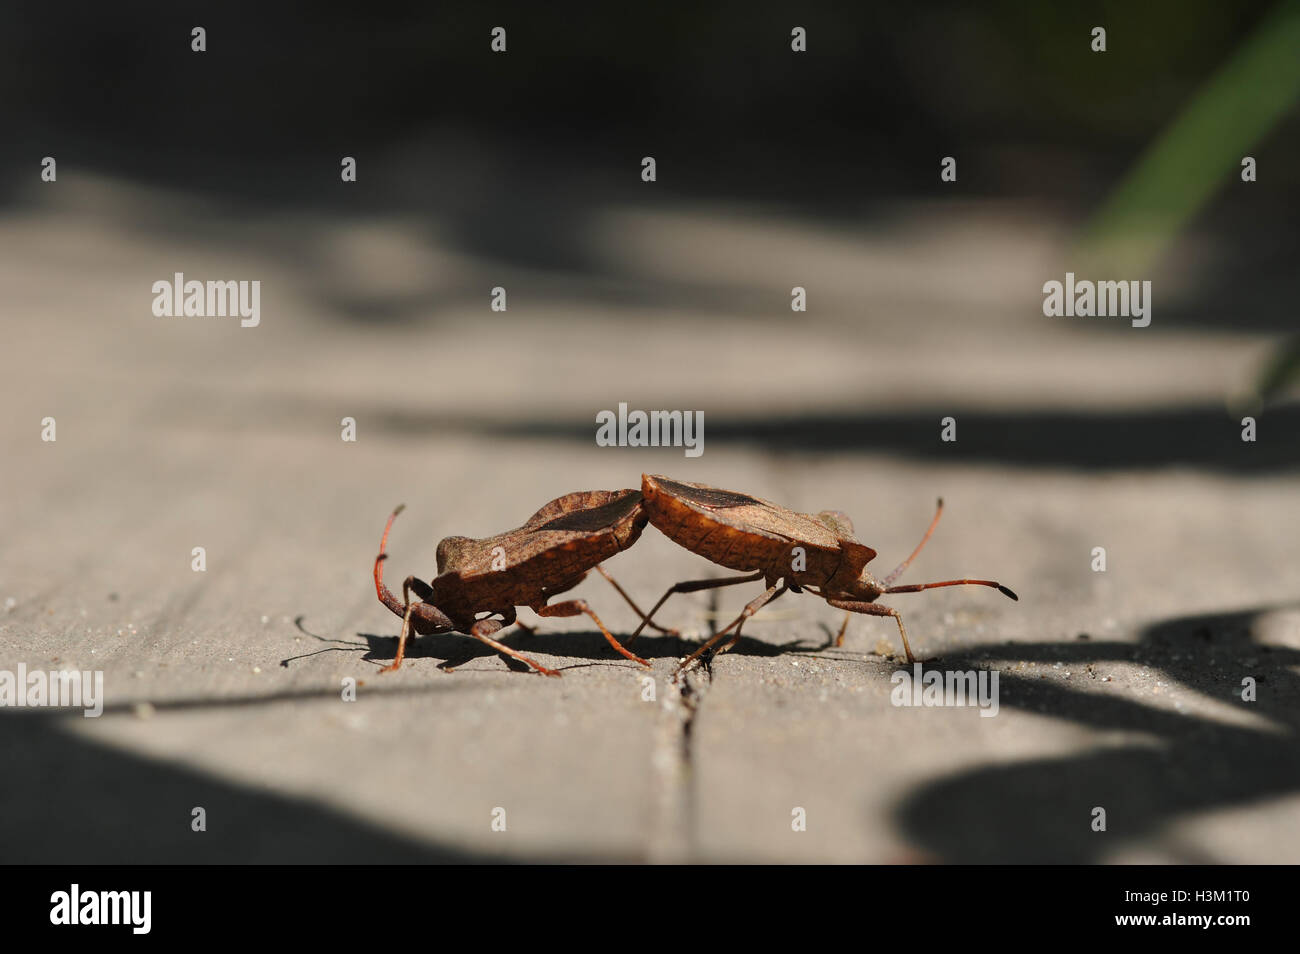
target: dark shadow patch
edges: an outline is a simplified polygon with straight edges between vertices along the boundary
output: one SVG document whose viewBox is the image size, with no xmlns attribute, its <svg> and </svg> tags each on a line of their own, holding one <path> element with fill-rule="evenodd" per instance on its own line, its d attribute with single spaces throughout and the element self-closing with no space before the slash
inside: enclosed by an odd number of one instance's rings
<svg viewBox="0 0 1300 954">
<path fill-rule="evenodd" d="M 5 752 L 5 769 L 0 784 L 0 843 L 9 864 L 357 864 L 506 863 L 512 858 L 468 851 L 438 842 L 412 839 L 308 799 L 296 798 L 230 782 L 177 764 L 151 759 L 95 743 L 64 729 L 68 716 L 41 712 L 0 715 L 0 751 Z M 528 858 L 516 855 L 514 861 L 628 861 L 640 859 L 575 855 Z M 207 832 L 191 831 L 191 810 L 198 805 L 207 811 Z M 202 703 L 213 708 L 228 705 L 228 701 L 212 700 Z"/>
<path fill-rule="evenodd" d="M 1037 679 L 1001 672 L 1000 705 L 1071 720 L 1092 729 L 1141 733 L 1155 738 L 1063 757 L 1047 757 L 960 772 L 920 785 L 899 803 L 895 816 L 899 829 L 912 844 L 938 860 L 960 863 L 1092 863 L 1191 814 L 1256 804 L 1300 791 L 1300 761 L 1296 738 L 1300 725 L 1300 650 L 1254 643 L 1249 626 L 1258 615 L 1281 607 L 1264 607 L 1249 611 L 1181 617 L 1147 627 L 1137 645 L 1091 640 L 1062 644 L 1012 644 L 944 655 L 943 669 L 981 669 L 992 659 L 1063 661 L 1080 668 L 1099 661 L 1135 661 L 1159 669 L 1167 680 L 1210 697 L 1240 704 L 1241 678 L 1254 675 L 1261 687 L 1251 711 L 1282 727 L 1282 732 L 1239 727 L 1144 704 L 1132 698 L 1086 693 Z M 1106 809 L 1107 831 L 1101 834 L 1090 829 L 1094 807 Z"/>
</svg>

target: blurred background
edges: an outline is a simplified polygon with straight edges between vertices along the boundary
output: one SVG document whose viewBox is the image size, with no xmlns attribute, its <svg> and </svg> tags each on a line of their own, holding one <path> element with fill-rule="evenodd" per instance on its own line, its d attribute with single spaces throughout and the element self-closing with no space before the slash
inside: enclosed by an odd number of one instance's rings
<svg viewBox="0 0 1300 954">
<path fill-rule="evenodd" d="M 364 860 L 1297 861 L 1297 516 L 1300 419 L 1295 396 L 1300 3 L 888 5 L 740 3 L 571 11 L 537 4 L 314 6 L 310 13 L 237 2 L 190 7 L 8 4 L 0 13 L 0 286 L 4 291 L 0 667 L 104 669 L 110 708 L 99 721 L 47 710 L 4 712 L 0 827 L 6 860 Z M 1003 671 L 1001 716 L 890 708 L 892 622 L 856 619 L 841 651 L 823 645 L 836 615 L 810 598 L 786 600 L 684 693 L 667 680 L 690 639 L 643 637 L 660 693 L 648 706 L 638 674 L 579 618 L 506 640 L 567 675 L 561 682 L 530 678 L 461 636 L 422 639 L 405 670 L 382 678 L 400 623 L 375 602 L 368 574 L 385 516 L 401 500 L 388 574 L 431 576 L 439 537 L 500 533 L 568 490 L 636 486 L 643 470 L 747 491 L 802 510 L 843 509 L 889 567 L 912 549 L 941 494 L 950 511 L 910 578 L 996 577 L 1022 593 L 1020 605 L 960 590 L 904 598 L 913 639 L 947 665 Z M 1065 276 L 1152 281 L 1152 323 L 1044 317 L 1042 285 Z M 595 414 L 619 406 L 703 411 L 705 452 L 595 447 Z M 185 278 L 261 281 L 261 321 L 154 317 L 152 283 Z M 673 582 L 714 572 L 651 531 L 609 569 L 645 604 Z M 757 593 L 728 591 L 672 601 L 664 621 L 697 635 Z M 618 634 L 636 622 L 598 579 L 579 589 Z M 1115 837 L 1096 838 L 1084 816 L 1093 805 L 1111 805 Z M 222 822 L 196 841 L 188 820 L 199 803 Z M 797 804 L 817 822 L 792 841 L 788 819 Z M 513 812 L 509 836 L 488 829 L 495 806 Z M 1246 674 L 1266 687 L 1252 706 L 1238 698 Z M 338 701 L 346 677 L 365 680 L 358 703 Z M 357 182 L 339 181 L 342 157 L 356 157 Z M 957 159 L 957 181 L 939 181 L 942 157 Z M 792 287 L 807 289 L 807 312 L 791 312 Z M 1241 157 L 1256 159 L 1259 180 L 1242 182 Z M 807 52 L 791 52 L 792 28 L 807 29 Z M 206 547 L 208 570 L 191 571 L 192 547 Z M 943 417 L 957 419 L 957 441 L 939 440 Z M 1257 418 L 1257 441 L 1241 440 L 1244 414 Z M 506 28 L 506 53 L 489 48 L 494 26 Z M 340 440 L 342 418 L 356 419 L 357 442 Z"/>
</svg>

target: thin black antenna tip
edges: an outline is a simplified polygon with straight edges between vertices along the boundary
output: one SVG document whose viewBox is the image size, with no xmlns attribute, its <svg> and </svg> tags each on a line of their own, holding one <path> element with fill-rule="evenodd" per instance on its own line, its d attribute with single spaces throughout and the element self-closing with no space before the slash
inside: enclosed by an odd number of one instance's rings
<svg viewBox="0 0 1300 954">
<path fill-rule="evenodd" d="M 1018 601 L 1018 596 L 1011 589 L 998 583 L 997 587 L 999 591 L 1014 601 Z"/>
</svg>

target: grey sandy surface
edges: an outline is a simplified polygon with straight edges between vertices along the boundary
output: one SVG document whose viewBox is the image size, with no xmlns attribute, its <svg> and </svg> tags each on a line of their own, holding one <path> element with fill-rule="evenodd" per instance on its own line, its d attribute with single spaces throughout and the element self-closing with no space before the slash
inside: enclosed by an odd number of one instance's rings
<svg viewBox="0 0 1300 954">
<path fill-rule="evenodd" d="M 1064 227 L 1040 210 L 977 204 L 907 210 L 896 228 L 862 233 L 735 208 L 611 208 L 583 226 L 594 264 L 579 274 L 458 251 L 415 213 L 335 220 L 305 213 L 266 219 L 201 200 L 74 175 L 0 219 L 0 285 L 5 291 L 0 578 L 0 667 L 102 669 L 107 700 L 101 719 L 49 708 L 0 712 L 0 856 L 7 861 L 921 861 L 1300 862 L 1299 534 L 1295 416 L 1243 445 L 1222 399 L 1268 343 L 1260 334 L 1164 322 L 1160 303 L 1195 294 L 1194 280 L 1175 267 L 1162 277 L 1153 326 L 1142 331 L 1055 322 L 1041 316 L 1041 281 L 1063 272 Z M 383 675 L 401 623 L 375 600 L 369 572 L 391 506 L 408 504 L 390 539 L 389 579 L 433 575 L 435 542 L 449 533 L 483 536 L 516 526 L 547 499 L 575 489 L 634 486 L 645 471 L 738 488 L 804 510 L 845 509 L 886 570 L 913 548 L 941 495 L 948 512 L 905 582 L 975 574 L 1012 585 L 1019 604 L 977 587 L 896 596 L 917 650 L 943 668 L 999 671 L 1000 711 L 891 705 L 900 647 L 893 621 L 855 616 L 843 648 L 830 645 L 841 616 L 810 596 L 788 596 L 749 624 L 738 647 L 674 685 L 676 661 L 760 587 L 674 597 L 660 619 L 686 635 L 639 638 L 654 679 L 612 652 L 586 619 L 547 619 L 505 640 L 564 676 L 540 678 L 461 635 L 420 638 L 401 672 Z M 152 316 L 150 284 L 179 270 L 193 277 L 261 279 L 262 326 Z M 617 405 L 704 410 L 706 450 L 596 448 L 594 413 Z M 645 606 L 672 582 L 718 572 L 651 529 L 607 568 Z M 576 589 L 620 635 L 636 620 L 601 578 Z M 810 288 L 811 313 L 791 320 L 790 285 Z M 510 289 L 506 315 L 486 309 L 491 286 Z M 938 441 L 940 416 L 958 417 L 958 443 Z M 357 418 L 358 441 L 340 440 L 342 417 Z M 43 417 L 57 418 L 57 442 L 39 440 Z M 1258 701 L 1241 701 L 1243 678 L 1258 680 Z M 206 548 L 207 572 L 191 571 L 194 546 Z M 206 809 L 207 831 L 190 830 L 193 807 Z M 1097 546 L 1107 548 L 1107 572 L 1090 568 Z M 1092 831 L 1093 808 L 1106 809 L 1107 831 Z M 359 680 L 355 703 L 340 698 L 347 678 Z"/>
</svg>

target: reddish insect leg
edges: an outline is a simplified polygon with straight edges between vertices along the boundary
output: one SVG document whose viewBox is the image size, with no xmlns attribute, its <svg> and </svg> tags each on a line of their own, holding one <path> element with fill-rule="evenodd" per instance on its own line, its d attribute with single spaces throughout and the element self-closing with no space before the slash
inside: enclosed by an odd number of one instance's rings
<svg viewBox="0 0 1300 954">
<path fill-rule="evenodd" d="M 683 670 L 726 635 L 733 627 L 737 630 L 726 648 L 730 648 L 739 640 L 743 623 L 765 605 L 777 599 L 787 591 L 788 587 L 784 583 L 779 585 L 774 584 L 769 589 L 746 605 L 739 616 L 690 655 L 678 668 L 679 672 Z"/>
<path fill-rule="evenodd" d="M 652 609 L 648 615 L 644 616 L 642 623 L 627 641 L 629 645 L 639 635 L 642 630 L 671 595 L 678 593 L 685 593 L 717 588 L 748 582 L 754 582 L 764 579 L 764 574 L 761 570 L 752 574 L 740 577 L 724 578 L 712 578 L 700 580 L 679 582 L 668 589 Z"/>
<path fill-rule="evenodd" d="M 393 672 L 399 669 L 404 657 L 404 648 L 409 635 L 411 623 L 411 614 L 417 604 L 410 601 L 409 596 L 409 586 L 404 584 L 404 598 L 406 602 L 406 606 L 403 616 L 403 622 L 395 658 L 392 664 L 381 669 L 381 673 Z"/>
<path fill-rule="evenodd" d="M 595 568 L 616 590 L 643 621 L 642 626 L 647 625 L 659 632 L 668 635 L 676 636 L 680 635 L 679 630 L 666 628 L 654 623 L 650 617 L 645 614 L 613 577 L 598 564 Z"/>
<path fill-rule="evenodd" d="M 414 576 L 410 576 L 403 582 L 403 603 L 399 603 L 394 611 L 404 618 L 394 662 L 379 671 L 388 672 L 397 670 L 403 661 L 405 644 L 412 630 L 420 634 L 429 634 L 455 631 L 455 623 L 428 600 L 433 600 L 434 593 L 428 585 Z M 410 592 L 415 591 L 422 601 L 411 602 Z"/>
<path fill-rule="evenodd" d="M 835 607 L 858 613 L 868 615 L 893 617 L 897 622 L 908 662 L 911 663 L 916 661 L 910 649 L 905 628 L 899 613 L 894 609 L 877 603 L 828 599 L 828 604 Z"/>
<path fill-rule="evenodd" d="M 531 607 L 540 617 L 570 617 L 585 614 L 593 620 L 613 648 L 626 658 L 649 668 L 650 663 L 629 651 L 617 641 L 583 599 L 573 599 L 551 605 L 537 604 Z"/>
<path fill-rule="evenodd" d="M 847 629 L 851 616 L 851 612 L 846 612 L 842 625 L 835 642 L 835 647 L 842 647 Z"/>
<path fill-rule="evenodd" d="M 492 617 L 488 617 L 477 621 L 470 627 L 469 634 L 499 652 L 521 661 L 543 675 L 554 677 L 561 677 L 560 672 L 546 668 L 491 637 L 502 628 L 505 623 Z"/>
</svg>

